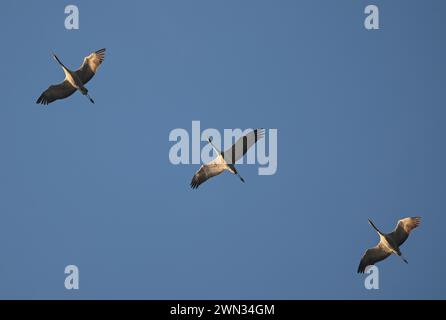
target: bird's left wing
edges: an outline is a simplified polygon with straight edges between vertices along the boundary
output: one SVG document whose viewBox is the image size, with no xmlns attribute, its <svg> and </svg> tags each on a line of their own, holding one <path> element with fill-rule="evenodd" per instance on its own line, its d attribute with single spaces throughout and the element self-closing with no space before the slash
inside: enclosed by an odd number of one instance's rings
<svg viewBox="0 0 446 320">
<path fill-rule="evenodd" d="M 410 217 L 399 220 L 397 225 L 393 232 L 392 232 L 388 235 L 391 236 L 398 246 L 400 246 L 405 242 L 409 235 L 412 230 L 419 226 L 419 225 L 421 221 L 421 217 Z"/>
<path fill-rule="evenodd" d="M 95 75 L 95 74 L 98 68 L 104 60 L 105 54 L 106 49 L 104 48 L 92 53 L 88 56 L 84 58 L 83 64 L 81 66 L 77 71 L 76 69 L 76 73 L 84 85 L 85 84 Z"/>
<path fill-rule="evenodd" d="M 220 174 L 225 170 L 226 166 L 225 164 L 211 163 L 210 164 L 202 165 L 199 170 L 195 173 L 191 181 L 190 185 L 192 189 L 196 189 L 197 188 L 203 183 L 209 179 L 215 176 Z"/>
<path fill-rule="evenodd" d="M 227 163 L 234 164 L 241 158 L 245 155 L 249 148 L 253 145 L 260 139 L 264 137 L 265 131 L 264 129 L 256 129 L 238 139 L 236 143 L 232 145 L 229 149 L 225 150 L 222 154 L 224 158 Z"/>
<path fill-rule="evenodd" d="M 364 273 L 367 266 L 372 265 L 387 258 L 391 253 L 391 252 L 387 250 L 379 243 L 378 245 L 374 247 L 367 250 L 366 251 L 361 259 L 357 272 L 360 273 Z"/>
<path fill-rule="evenodd" d="M 68 80 L 65 80 L 61 83 L 56 85 L 52 85 L 40 95 L 36 102 L 38 104 L 48 105 L 50 103 L 54 101 L 59 99 L 63 99 L 73 94 L 76 90 L 69 82 Z"/>
</svg>

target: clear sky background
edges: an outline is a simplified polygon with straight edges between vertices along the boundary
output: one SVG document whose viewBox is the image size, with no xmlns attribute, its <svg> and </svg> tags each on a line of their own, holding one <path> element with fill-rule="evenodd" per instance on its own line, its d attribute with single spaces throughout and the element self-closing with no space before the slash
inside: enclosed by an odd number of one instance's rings
<svg viewBox="0 0 446 320">
<path fill-rule="evenodd" d="M 0 10 L 1 60 L 0 160 L 0 298 L 28 298 L 223 299 L 383 299 L 446 298 L 445 251 L 446 200 L 445 51 L 445 1 L 252 1 L 160 1 L 149 1 L 2 1 Z M 198 165 L 173 166 L 169 161 L 169 132 L 176 128 L 190 129 L 192 120 L 200 120 L 202 128 L 278 128 L 278 172 L 272 176 L 257 176 L 257 165 L 238 166 L 246 181 L 245 185 L 227 172 L 192 191 L 188 185 Z M 422 215 L 423 221 L 401 249 L 409 261 L 408 266 L 394 255 L 380 264 L 380 290 L 369 291 L 364 288 L 364 276 L 355 273 L 364 249 L 376 245 L 378 237 L 366 221 L 370 218 L 385 231 L 391 231 L 400 217 Z M 48 85 L 63 80 L 63 72 L 50 55 L 54 50 L 66 65 L 76 70 L 85 55 L 103 47 L 107 48 L 106 60 L 93 80 L 87 86 L 96 102 L 95 106 L 79 93 L 45 107 L 34 102 Z M 373 32 L 363 29 L 364 7 L 369 4 L 379 5 L 381 29 Z M 71 263 L 80 268 L 80 290 L 71 292 L 64 288 L 64 268 Z M 64 28 L 64 7 L 72 3 L 80 8 L 80 30 L 69 31 Z"/>
</svg>

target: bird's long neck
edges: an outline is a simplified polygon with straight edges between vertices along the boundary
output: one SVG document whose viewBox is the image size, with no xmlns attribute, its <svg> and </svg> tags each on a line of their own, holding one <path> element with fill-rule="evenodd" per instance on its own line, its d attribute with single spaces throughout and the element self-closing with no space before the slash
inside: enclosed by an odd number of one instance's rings
<svg viewBox="0 0 446 320">
<path fill-rule="evenodd" d="M 66 67 L 59 59 L 54 53 L 53 56 L 55 59 L 62 67 L 63 68 L 68 70 Z"/>
<path fill-rule="evenodd" d="M 377 233 L 384 236 L 384 234 L 375 226 L 373 222 L 369 219 L 369 222 L 371 226 L 375 229 Z"/>
<path fill-rule="evenodd" d="M 217 156 L 221 155 L 223 153 L 217 149 L 217 148 L 213 143 L 211 139 L 208 139 L 208 141 L 211 145 L 214 150 L 217 154 Z"/>
</svg>

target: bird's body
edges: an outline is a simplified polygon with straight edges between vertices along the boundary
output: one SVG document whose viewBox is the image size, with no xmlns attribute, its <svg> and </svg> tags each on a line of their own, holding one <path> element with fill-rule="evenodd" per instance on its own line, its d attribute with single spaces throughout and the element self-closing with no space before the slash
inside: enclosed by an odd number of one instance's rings
<svg viewBox="0 0 446 320">
<path fill-rule="evenodd" d="M 226 170 L 227 171 L 238 176 L 243 183 L 244 179 L 239 174 L 234 165 L 236 161 L 242 157 L 252 145 L 264 136 L 264 129 L 255 129 L 239 139 L 233 146 L 224 152 L 221 152 L 213 145 L 211 140 L 208 141 L 213 147 L 217 154 L 217 157 L 209 163 L 202 165 L 193 177 L 190 185 L 194 189 L 198 188 L 200 184 L 211 178 L 220 174 Z"/>
<path fill-rule="evenodd" d="M 72 95 L 76 90 L 80 91 L 83 95 L 87 96 L 92 103 L 95 103 L 88 94 L 88 90 L 85 85 L 94 75 L 104 59 L 105 53 L 105 49 L 101 49 L 88 55 L 90 56 L 85 57 L 83 63 L 79 69 L 75 71 L 71 70 L 64 65 L 54 53 L 53 56 L 62 68 L 65 74 L 65 78 L 62 83 L 55 85 L 51 85 L 48 89 L 43 92 L 36 102 L 42 104 L 46 105 L 56 100 L 66 98 Z"/>
<path fill-rule="evenodd" d="M 229 168 L 221 155 L 217 155 L 219 156 L 207 164 L 201 165 L 199 169 L 192 179 L 191 186 L 193 188 L 198 188 L 199 185 L 212 177 L 216 176 L 229 169 Z"/>
<path fill-rule="evenodd" d="M 84 85 L 77 74 L 74 72 L 64 67 L 63 68 L 65 75 L 65 79 L 76 89 L 82 92 L 83 93 L 88 91 L 84 86 Z"/>
<path fill-rule="evenodd" d="M 408 217 L 398 221 L 396 228 L 390 233 L 386 234 L 382 233 L 373 223 L 370 219 L 369 222 L 379 235 L 380 239 L 379 243 L 374 247 L 367 250 L 366 251 L 363 256 L 358 267 L 358 273 L 363 273 L 367 267 L 385 259 L 393 253 L 400 257 L 407 263 L 407 260 L 402 255 L 400 247 L 407 239 L 411 231 L 419 225 L 421 221 L 421 217 Z"/>
<path fill-rule="evenodd" d="M 380 235 L 380 242 L 384 250 L 388 252 L 394 253 L 398 255 L 401 255 L 401 253 L 398 246 L 393 240 L 390 236 L 386 235 Z"/>
</svg>

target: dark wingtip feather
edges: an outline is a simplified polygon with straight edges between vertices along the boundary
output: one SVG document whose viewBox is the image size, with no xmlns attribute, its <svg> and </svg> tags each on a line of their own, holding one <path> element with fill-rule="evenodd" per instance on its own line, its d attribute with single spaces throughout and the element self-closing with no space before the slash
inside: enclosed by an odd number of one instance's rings
<svg viewBox="0 0 446 320">
<path fill-rule="evenodd" d="M 193 177 L 191 182 L 190 185 L 192 189 L 196 189 L 198 188 L 200 184 L 198 179 L 194 174 L 194 177 Z"/>
<path fill-rule="evenodd" d="M 361 261 L 358 267 L 358 268 L 357 272 L 362 274 L 365 273 L 365 269 L 370 265 L 374 265 L 372 264 L 368 264 L 365 262 Z"/>
<path fill-rule="evenodd" d="M 48 104 L 46 99 L 45 98 L 44 94 L 40 94 L 42 95 L 36 100 L 36 104 L 48 105 L 46 104 Z"/>
<path fill-rule="evenodd" d="M 254 130 L 255 138 L 255 142 L 256 142 L 260 139 L 264 137 L 264 133 L 265 133 L 263 128 L 259 128 Z"/>
</svg>

